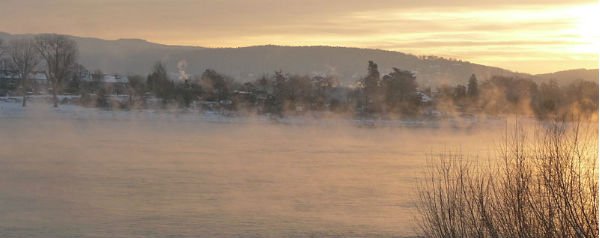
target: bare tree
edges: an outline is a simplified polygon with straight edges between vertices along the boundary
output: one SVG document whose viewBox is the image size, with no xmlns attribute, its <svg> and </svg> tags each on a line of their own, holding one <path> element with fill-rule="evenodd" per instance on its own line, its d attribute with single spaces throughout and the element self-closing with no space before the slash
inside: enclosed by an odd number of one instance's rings
<svg viewBox="0 0 600 238">
<path fill-rule="evenodd" d="M 559 122 L 553 123 L 546 122 L 532 132 L 534 136 L 532 142 L 525 139 L 527 133 L 517 128 L 514 136 L 509 137 L 500 150 L 500 162 L 477 166 L 460 156 L 443 155 L 427 176 L 419 189 L 419 229 L 425 237 L 525 237 L 598 237 L 598 141 L 596 124 Z"/>
<path fill-rule="evenodd" d="M 22 105 L 24 108 L 26 105 L 27 88 L 29 85 L 30 78 L 35 68 L 40 62 L 40 57 L 38 52 L 35 46 L 35 42 L 31 39 L 24 38 L 20 39 L 14 39 L 10 41 L 7 49 L 11 64 L 11 68 L 16 71 L 21 83 L 21 92 L 23 96 Z"/>
<path fill-rule="evenodd" d="M 35 39 L 37 50 L 46 63 L 47 69 L 47 75 L 52 87 L 52 91 L 54 103 L 54 107 L 58 106 L 57 92 L 62 82 L 71 74 L 76 62 L 78 55 L 78 48 L 76 42 L 63 35 L 49 34 L 38 35 Z"/>
</svg>

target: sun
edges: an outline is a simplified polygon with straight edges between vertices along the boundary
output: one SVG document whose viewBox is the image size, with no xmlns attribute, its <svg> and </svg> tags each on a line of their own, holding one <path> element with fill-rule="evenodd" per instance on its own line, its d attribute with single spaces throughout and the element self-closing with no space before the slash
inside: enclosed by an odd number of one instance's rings
<svg viewBox="0 0 600 238">
<path fill-rule="evenodd" d="M 584 53 L 600 53 L 600 4 L 594 4 L 588 5 L 575 7 L 570 10 L 569 13 L 574 19 L 574 28 L 572 32 L 577 36 L 580 43 L 575 49 L 576 51 Z"/>
</svg>

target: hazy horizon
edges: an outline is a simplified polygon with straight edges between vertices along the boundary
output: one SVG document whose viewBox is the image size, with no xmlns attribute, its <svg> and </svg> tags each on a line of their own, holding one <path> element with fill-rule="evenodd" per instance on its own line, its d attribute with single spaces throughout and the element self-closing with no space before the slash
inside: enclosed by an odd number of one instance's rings
<svg viewBox="0 0 600 238">
<path fill-rule="evenodd" d="M 592 70 L 600 68 L 600 65 L 592 65 L 589 67 L 583 67 L 562 68 L 557 70 L 549 71 L 532 72 L 515 70 L 514 69 L 501 66 L 488 64 L 467 60 L 463 58 L 457 58 L 452 56 L 448 56 L 431 54 L 420 54 L 391 49 L 377 48 L 373 48 L 354 46 L 332 45 L 296 45 L 274 44 L 264 43 L 266 44 L 261 44 L 238 46 L 232 46 L 214 47 L 198 45 L 172 44 L 156 42 L 147 39 L 122 37 L 116 38 L 105 38 L 93 36 L 72 35 L 68 34 L 52 32 L 22 33 L 15 33 L 0 31 L 0 33 L 3 33 L 15 36 L 22 35 L 53 34 L 67 35 L 68 36 L 89 39 L 93 39 L 107 41 L 118 41 L 122 40 L 141 41 L 162 46 L 183 47 L 195 47 L 207 49 L 233 49 L 246 48 L 270 46 L 279 47 L 321 47 L 344 48 L 372 50 L 378 50 L 392 52 L 403 53 L 418 56 L 418 57 L 425 56 L 434 56 L 463 61 L 484 66 L 495 67 L 512 71 L 516 73 L 521 73 L 534 75 L 539 74 L 548 74 L 566 71 L 577 70 L 581 69 L 588 70 Z"/>
<path fill-rule="evenodd" d="M 38 33 L 55 33 L 106 39 L 142 39 L 160 44 L 194 46 L 216 48 L 264 45 L 301 46 L 332 46 L 366 48 L 395 51 L 419 55 L 433 55 L 460 59 L 480 64 L 500 67 L 514 71 L 532 73 L 545 73 L 577 68 L 598 68 L 598 32 L 594 29 L 598 4 L 594 1 L 490 1 L 478 2 L 462 1 L 450 3 L 434 0 L 415 2 L 382 0 L 369 2 L 353 1 L 338 2 L 296 1 L 281 2 L 265 0 L 255 1 L 186 1 L 170 2 L 129 0 L 96 2 L 63 0 L 50 2 L 38 1 L 16 1 L 10 0 L 3 3 L 6 7 L 0 8 L 0 29 L 11 34 Z"/>
</svg>

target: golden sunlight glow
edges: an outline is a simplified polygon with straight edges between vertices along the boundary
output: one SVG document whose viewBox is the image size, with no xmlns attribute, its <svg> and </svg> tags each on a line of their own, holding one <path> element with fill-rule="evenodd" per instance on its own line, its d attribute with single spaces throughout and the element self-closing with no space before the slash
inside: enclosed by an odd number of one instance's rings
<svg viewBox="0 0 600 238">
<path fill-rule="evenodd" d="M 39 0 L 40 7 L 32 8 L 18 1 L 6 2 L 0 10 L 0 32 L 19 33 L 51 32 L 108 39 L 139 38 L 158 43 L 212 47 L 239 47 L 270 44 L 294 46 L 321 45 L 384 49 L 420 55 L 433 55 L 455 58 L 530 73 L 541 73 L 578 68 L 597 68 L 600 49 L 599 4 L 590 0 L 550 1 L 545 5 L 536 0 L 509 1 L 489 0 L 471 4 L 448 4 L 444 1 L 434 4 L 405 1 L 385 1 L 386 4 L 366 4 L 360 0 L 328 1 L 312 1 L 320 4 L 307 4 L 303 1 L 279 1 L 283 4 L 272 4 L 270 0 L 192 1 L 176 4 L 165 1 L 146 5 L 145 1 L 129 0 L 127 4 L 103 4 L 93 1 L 62 0 L 62 5 Z M 131 14 L 131 9 L 143 8 L 144 16 Z M 271 14 L 265 14 L 261 9 L 274 8 Z M 81 11 L 81 9 L 93 9 L 93 11 Z M 72 18 L 65 19 L 66 14 Z"/>
<path fill-rule="evenodd" d="M 589 5 L 573 8 L 570 12 L 576 19 L 576 26 L 574 30 L 575 34 L 582 40 L 582 44 L 578 46 L 573 48 L 573 52 L 596 53 L 600 53 L 600 33 L 599 29 L 600 17 L 600 5 L 596 4 Z"/>
</svg>

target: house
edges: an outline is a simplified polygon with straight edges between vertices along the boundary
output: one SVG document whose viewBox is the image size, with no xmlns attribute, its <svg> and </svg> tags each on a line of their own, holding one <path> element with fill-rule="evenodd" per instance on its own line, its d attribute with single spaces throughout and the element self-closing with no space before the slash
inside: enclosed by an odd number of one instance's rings
<svg viewBox="0 0 600 238">
<path fill-rule="evenodd" d="M 79 66 L 75 71 L 75 73 L 80 81 L 88 82 L 93 80 L 92 75 L 92 73 L 88 70 L 83 67 L 84 66 Z"/>
<path fill-rule="evenodd" d="M 129 81 L 127 76 L 115 74 L 104 74 L 102 78 L 102 81 L 107 84 L 127 84 Z"/>
<path fill-rule="evenodd" d="M 14 90 L 18 88 L 18 84 L 20 80 L 20 77 L 17 71 L 13 70 L 0 70 L 0 88 L 8 90 Z M 42 71 L 35 71 L 30 74 L 29 78 L 32 82 L 32 85 L 36 87 L 48 85 L 48 79 L 46 73 Z"/>
<path fill-rule="evenodd" d="M 123 75 L 115 74 L 104 74 L 90 73 L 86 74 L 84 73 L 80 73 L 80 79 L 83 81 L 92 81 L 96 80 L 101 82 L 105 84 L 113 85 L 118 84 L 127 84 L 129 81 L 128 77 Z"/>
<path fill-rule="evenodd" d="M 116 74 L 92 73 L 88 75 L 90 76 L 82 75 L 82 81 L 93 82 L 99 83 L 101 85 L 111 93 L 118 94 L 123 94 L 127 92 L 127 87 L 129 82 L 129 78 L 127 76 Z"/>
<path fill-rule="evenodd" d="M 47 75 L 45 72 L 41 71 L 36 71 L 35 73 L 34 71 L 30 77 L 34 84 L 41 85 L 48 85 L 48 80 Z"/>
<path fill-rule="evenodd" d="M 10 91 L 14 91 L 17 88 L 18 84 L 18 77 L 16 77 L 16 75 L 14 71 L 6 70 L 0 70 L 0 96 L 6 96 L 8 95 Z"/>
<path fill-rule="evenodd" d="M 422 92 L 418 92 L 420 91 L 416 92 L 417 95 L 420 100 L 420 103 L 423 104 L 428 104 L 432 103 L 433 99 L 428 95 Z"/>
</svg>

